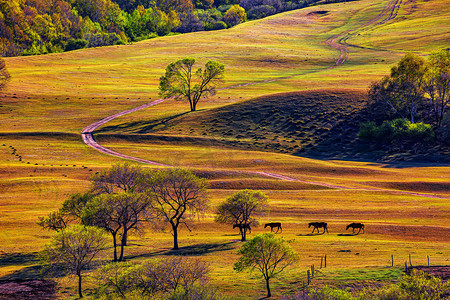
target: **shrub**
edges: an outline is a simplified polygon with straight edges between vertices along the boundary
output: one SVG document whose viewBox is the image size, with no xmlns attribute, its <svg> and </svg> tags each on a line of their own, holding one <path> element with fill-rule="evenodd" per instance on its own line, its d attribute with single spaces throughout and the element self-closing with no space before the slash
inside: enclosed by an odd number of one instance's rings
<svg viewBox="0 0 450 300">
<path fill-rule="evenodd" d="M 237 5 L 233 5 L 230 9 L 228 9 L 223 18 L 223 19 L 230 27 L 233 26 L 237 25 L 245 21 L 246 21 L 247 17 L 245 10 L 240 6 L 236 4 Z"/>
<path fill-rule="evenodd" d="M 259 19 L 272 15 L 276 13 L 276 9 L 274 7 L 267 5 L 262 5 L 253 7 L 249 10 L 248 9 L 247 15 L 249 19 Z"/>
<path fill-rule="evenodd" d="M 361 124 L 358 136 L 359 139 L 378 144 L 382 146 L 401 146 L 413 144 L 423 144 L 433 142 L 435 137 L 433 129 L 431 125 L 422 123 L 411 123 L 410 121 L 403 119 L 397 119 L 390 121 L 384 121 L 381 126 L 377 127 L 374 122 L 369 122 Z"/>
<path fill-rule="evenodd" d="M 65 47 L 65 51 L 71 51 L 86 48 L 88 45 L 88 41 L 84 39 L 69 39 Z"/>
</svg>

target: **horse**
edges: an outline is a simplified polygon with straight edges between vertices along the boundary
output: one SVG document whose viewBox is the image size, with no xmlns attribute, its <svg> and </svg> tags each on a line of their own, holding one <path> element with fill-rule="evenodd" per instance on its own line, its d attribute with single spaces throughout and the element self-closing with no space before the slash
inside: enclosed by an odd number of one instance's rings
<svg viewBox="0 0 450 300">
<path fill-rule="evenodd" d="M 242 231 L 242 230 L 246 228 L 247 230 L 248 228 L 249 233 L 251 233 L 251 229 L 250 224 L 234 224 L 233 227 L 233 229 L 238 228 Z"/>
<path fill-rule="evenodd" d="M 282 234 L 282 230 L 281 223 L 279 222 L 275 222 L 273 223 L 269 223 L 265 224 L 264 228 L 270 227 L 271 229 L 271 233 L 276 226 L 277 230 L 276 232 L 277 234 L 280 229 Z"/>
<path fill-rule="evenodd" d="M 317 230 L 319 234 L 319 228 L 324 228 L 323 234 L 324 232 L 325 234 L 325 231 L 328 233 L 327 223 L 325 222 L 311 222 L 308 227 L 309 229 L 312 225 L 314 227 L 312 232 L 313 234 L 316 229 L 317 229 Z"/>
<path fill-rule="evenodd" d="M 356 233 L 359 234 L 362 229 L 363 233 L 365 233 L 364 230 L 365 227 L 364 224 L 360 223 L 352 223 L 348 225 L 347 225 L 346 229 L 347 231 L 350 227 L 351 228 L 353 229 L 353 233 L 355 233 L 355 229 L 359 229 L 360 230 Z"/>
</svg>

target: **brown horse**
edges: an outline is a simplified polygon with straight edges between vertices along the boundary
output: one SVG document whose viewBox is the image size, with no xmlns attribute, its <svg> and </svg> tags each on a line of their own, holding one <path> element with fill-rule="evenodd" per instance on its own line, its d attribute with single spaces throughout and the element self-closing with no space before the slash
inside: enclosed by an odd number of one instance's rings
<svg viewBox="0 0 450 300">
<path fill-rule="evenodd" d="M 280 229 L 282 234 L 282 230 L 281 223 L 279 222 L 275 222 L 273 223 L 266 223 L 264 227 L 265 228 L 270 227 L 271 229 L 271 233 L 276 226 L 277 230 L 276 232 L 277 234 Z"/>
<path fill-rule="evenodd" d="M 355 229 L 359 229 L 357 233 L 355 234 L 359 234 L 362 229 L 363 233 L 365 233 L 364 230 L 365 227 L 364 224 L 360 223 L 352 223 L 348 225 L 347 225 L 346 229 L 347 231 L 350 227 L 351 228 L 353 229 L 353 233 L 355 233 Z"/>
<path fill-rule="evenodd" d="M 318 234 L 319 232 L 319 228 L 324 228 L 323 234 L 324 232 L 325 234 L 325 231 L 328 233 L 327 223 L 325 222 L 311 222 L 308 227 L 309 229 L 312 225 L 314 227 L 312 232 L 313 234 L 316 229 L 317 229 Z"/>
<path fill-rule="evenodd" d="M 249 233 L 251 233 L 251 229 L 250 224 L 234 224 L 233 227 L 233 229 L 238 228 L 240 229 L 241 232 L 244 228 L 248 229 Z"/>
</svg>

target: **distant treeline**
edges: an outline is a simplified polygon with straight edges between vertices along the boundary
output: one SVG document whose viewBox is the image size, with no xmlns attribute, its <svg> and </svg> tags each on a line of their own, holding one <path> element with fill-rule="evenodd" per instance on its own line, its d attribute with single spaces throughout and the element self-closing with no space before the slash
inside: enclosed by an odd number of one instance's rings
<svg viewBox="0 0 450 300">
<path fill-rule="evenodd" d="M 0 52 L 2 56 L 33 55 L 73 50 L 81 48 L 120 44 L 166 35 L 174 32 L 183 33 L 195 31 L 224 29 L 239 24 L 247 19 L 258 19 L 284 11 L 301 8 L 324 1 L 316 0 L 162 0 L 0 0 Z M 343 2 L 338 0 L 325 2 Z"/>
</svg>

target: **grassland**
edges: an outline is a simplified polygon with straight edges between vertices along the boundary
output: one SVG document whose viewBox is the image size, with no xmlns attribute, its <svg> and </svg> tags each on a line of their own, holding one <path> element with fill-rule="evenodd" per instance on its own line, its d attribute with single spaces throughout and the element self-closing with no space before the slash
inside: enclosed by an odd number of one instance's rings
<svg viewBox="0 0 450 300">
<path fill-rule="evenodd" d="M 449 265 L 449 167 L 444 164 L 387 164 L 349 160 L 321 160 L 291 156 L 328 135 L 330 139 L 323 147 L 332 150 L 336 141 L 355 133 L 354 114 L 363 108 L 364 92 L 370 82 L 387 73 L 390 67 L 407 50 L 425 55 L 444 46 L 450 37 L 448 22 L 450 11 L 445 1 L 410 1 L 401 6 L 398 17 L 382 25 L 364 26 L 380 12 L 387 1 L 362 1 L 313 7 L 242 24 L 234 28 L 216 32 L 202 32 L 155 39 L 129 45 L 84 50 L 43 56 L 10 58 L 6 60 L 13 80 L 0 99 L 0 223 L 2 244 L 0 250 L 0 278 L 38 278 L 37 254 L 51 238 L 52 233 L 39 230 L 36 219 L 56 209 L 70 194 L 87 191 L 91 174 L 122 160 L 99 153 L 83 144 L 79 134 L 85 126 L 114 113 L 144 104 L 157 97 L 158 80 L 168 62 L 190 55 L 203 63 L 210 58 L 226 64 L 226 89 L 201 104 L 198 113 L 187 113 L 186 103 L 171 101 L 119 118 L 107 124 L 96 137 L 101 144 L 119 152 L 171 165 L 189 167 L 210 181 L 211 208 L 192 232 L 182 231 L 180 239 L 181 252 L 188 255 L 199 255 L 211 263 L 212 283 L 224 295 L 240 299 L 256 298 L 264 294 L 264 286 L 254 275 L 236 274 L 232 269 L 240 239 L 230 226 L 213 223 L 214 208 L 234 191 L 244 188 L 262 189 L 270 198 L 271 212 L 260 221 L 282 221 L 283 235 L 300 255 L 299 263 L 273 284 L 277 297 L 301 287 L 310 264 L 319 265 L 321 255 L 327 254 L 328 264 L 319 274 L 312 284 L 357 285 L 396 280 L 405 261 L 411 253 L 413 264 L 425 264 L 427 254 L 432 264 Z M 126 250 L 127 259 L 138 260 L 172 253 L 170 232 L 155 232 L 149 227 L 142 236 L 134 236 Z M 357 46 L 349 48 L 349 59 L 340 67 L 330 69 L 338 52 L 326 44 L 325 40 L 343 33 L 349 34 L 346 43 Z M 311 235 L 306 223 L 321 220 L 329 222 L 330 234 Z M 353 220 L 366 223 L 366 233 L 351 237 L 345 231 L 345 225 Z M 70 298 L 75 289 L 71 278 L 60 278 L 59 298 Z M 283 174 L 297 181 L 284 181 L 255 174 L 261 171 Z M 296 124 L 297 120 L 307 118 L 312 105 L 323 110 L 323 115 L 312 113 L 313 118 L 304 124 Z M 300 103 L 292 100 L 289 93 L 303 90 L 308 96 Z M 333 131 L 333 120 L 344 122 L 341 132 Z M 250 85 L 241 85 L 279 77 L 284 79 Z M 298 117 L 289 119 L 286 112 L 297 110 Z M 238 114 L 244 106 L 249 115 L 245 118 Z M 284 92 L 282 102 L 277 102 L 281 96 L 268 96 Z M 251 233 L 266 232 L 261 226 Z M 335 90 L 337 86 L 346 90 L 344 94 Z M 243 132 L 229 131 L 240 127 Z M 390 267 L 393 254 L 395 267 Z M 91 289 L 93 280 L 85 286 Z M 351 149 L 334 150 L 341 153 Z M 110 256 L 110 248 L 104 254 Z"/>
</svg>

